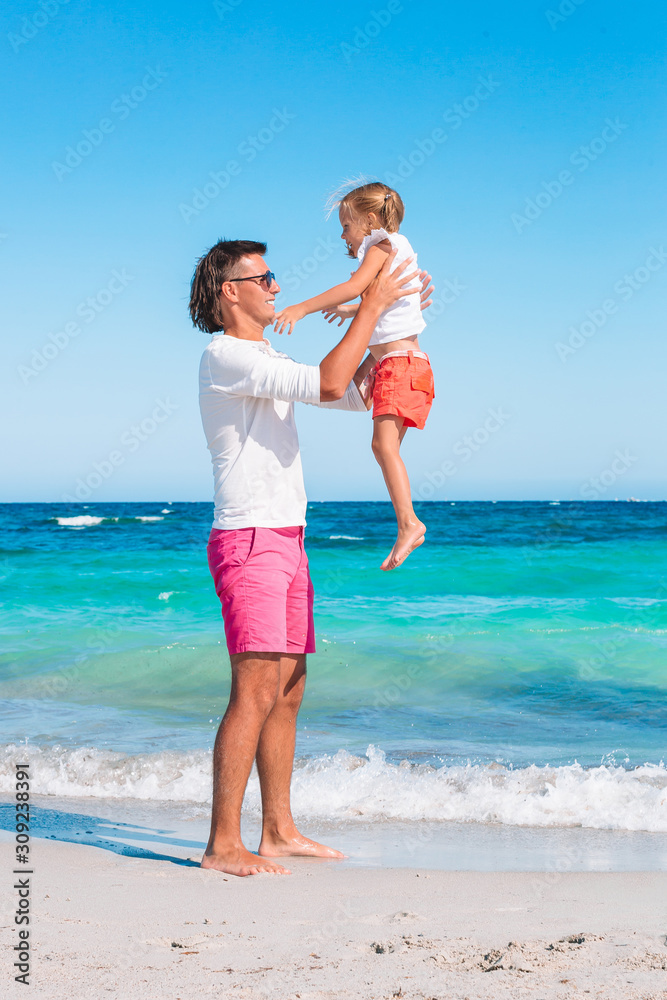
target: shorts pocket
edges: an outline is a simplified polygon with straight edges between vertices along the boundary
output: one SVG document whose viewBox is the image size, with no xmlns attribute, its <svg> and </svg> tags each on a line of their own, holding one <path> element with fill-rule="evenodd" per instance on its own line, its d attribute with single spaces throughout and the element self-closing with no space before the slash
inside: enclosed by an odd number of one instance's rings
<svg viewBox="0 0 667 1000">
<path fill-rule="evenodd" d="M 395 374 L 390 368 L 381 368 L 376 374 L 374 389 L 374 401 L 386 403 L 392 401 L 395 385 Z"/>
<path fill-rule="evenodd" d="M 241 567 L 246 565 L 255 547 L 256 538 L 258 529 L 254 527 L 248 529 L 244 529 L 243 534 L 236 537 L 234 548 L 230 561 L 230 565 L 237 567 Z"/>
<path fill-rule="evenodd" d="M 411 375 L 411 387 L 413 390 L 422 391 L 428 394 L 429 398 L 433 398 L 434 392 L 433 378 L 432 374 L 429 370 L 428 372 L 421 372 Z"/>
<path fill-rule="evenodd" d="M 209 549 L 209 564 L 215 585 L 216 591 L 221 601 L 225 600 L 242 576 L 244 571 L 256 546 L 256 527 L 246 529 L 232 529 L 229 534 L 233 533 L 234 537 L 220 538 Z"/>
<path fill-rule="evenodd" d="M 208 545 L 208 559 L 212 574 L 216 578 L 221 573 L 225 574 L 230 570 L 241 568 L 246 565 L 255 547 L 257 529 L 253 527 L 245 529 L 232 529 L 228 531 L 218 531 L 211 538 Z"/>
</svg>

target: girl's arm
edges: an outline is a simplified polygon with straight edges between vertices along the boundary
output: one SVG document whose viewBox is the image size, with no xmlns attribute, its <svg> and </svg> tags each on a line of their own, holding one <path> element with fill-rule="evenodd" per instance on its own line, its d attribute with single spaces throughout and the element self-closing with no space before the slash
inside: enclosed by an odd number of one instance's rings
<svg viewBox="0 0 667 1000">
<path fill-rule="evenodd" d="M 277 313 L 274 330 L 279 333 L 291 333 L 294 324 L 309 314 L 341 305 L 354 299 L 364 292 L 370 283 L 378 274 L 391 248 L 389 241 L 383 241 L 388 249 L 378 244 L 369 248 L 361 265 L 348 281 L 338 285 L 321 294 L 296 305 L 287 307 Z"/>
<path fill-rule="evenodd" d="M 359 307 L 359 303 L 345 303 L 334 308 L 322 310 L 324 317 L 330 324 L 337 320 L 340 327 L 346 320 L 354 317 Z"/>
<path fill-rule="evenodd" d="M 323 314 L 329 325 L 337 320 L 340 327 L 347 320 L 355 316 L 359 307 L 359 303 L 348 303 L 327 310 L 323 310 Z M 422 284 L 422 288 L 420 296 L 420 307 L 422 311 L 428 308 L 432 303 L 431 297 L 433 293 L 432 279 L 429 273 L 424 270 L 420 270 L 419 275 Z"/>
</svg>

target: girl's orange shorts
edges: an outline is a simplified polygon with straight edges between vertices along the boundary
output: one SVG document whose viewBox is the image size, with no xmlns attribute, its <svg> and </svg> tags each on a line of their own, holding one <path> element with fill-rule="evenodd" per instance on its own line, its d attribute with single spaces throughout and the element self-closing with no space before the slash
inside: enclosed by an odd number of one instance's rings
<svg viewBox="0 0 667 1000">
<path fill-rule="evenodd" d="M 404 419 L 405 426 L 423 429 L 431 407 L 434 396 L 434 381 L 429 360 L 411 355 L 406 356 L 390 357 L 380 360 L 374 369 L 373 406 L 373 418 L 387 414 L 395 415 Z"/>
</svg>

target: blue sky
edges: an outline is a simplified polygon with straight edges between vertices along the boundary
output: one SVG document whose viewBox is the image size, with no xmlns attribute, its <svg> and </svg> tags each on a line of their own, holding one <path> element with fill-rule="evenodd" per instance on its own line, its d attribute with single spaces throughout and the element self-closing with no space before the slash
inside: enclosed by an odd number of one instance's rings
<svg viewBox="0 0 667 1000">
<path fill-rule="evenodd" d="M 664 294 L 666 285 L 664 11 L 659 5 L 628 6 L 614 0 L 450 4 L 269 4 L 262 0 L 147 4 L 7 3 L 0 33 L 5 151 L 0 241 L 5 287 L 2 303 L 4 472 L 1 499 L 59 501 L 88 480 L 88 502 L 121 499 L 208 500 L 213 482 L 197 409 L 197 367 L 207 337 L 191 327 L 186 311 L 194 260 L 220 237 L 264 239 L 287 304 L 315 294 L 349 275 L 336 219 L 325 220 L 324 204 L 331 189 L 359 174 L 394 181 L 407 206 L 404 230 L 437 284 L 436 300 L 422 342 L 434 365 L 437 398 L 425 432 L 408 433 L 404 451 L 416 496 L 425 499 L 665 498 Z M 381 476 L 370 452 L 370 419 L 297 407 L 306 481 L 311 499 L 385 499 Z M 336 330 L 315 315 L 299 324 L 290 339 L 271 338 L 299 360 L 317 364 L 336 338 Z"/>
</svg>

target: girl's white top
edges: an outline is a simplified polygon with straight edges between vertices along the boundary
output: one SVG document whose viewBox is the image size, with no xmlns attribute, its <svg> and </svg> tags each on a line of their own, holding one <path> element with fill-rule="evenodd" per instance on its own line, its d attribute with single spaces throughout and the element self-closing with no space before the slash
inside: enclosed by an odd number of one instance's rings
<svg viewBox="0 0 667 1000">
<path fill-rule="evenodd" d="M 417 337 L 425 327 L 420 306 L 420 297 L 417 293 L 401 298 L 381 314 L 369 342 L 370 345 L 384 344 L 396 340 Z M 357 258 L 361 264 L 369 247 L 387 239 L 397 251 L 391 270 L 393 270 L 408 258 L 414 258 L 413 264 L 407 267 L 407 272 L 417 269 L 417 257 L 406 237 L 399 233 L 388 233 L 383 229 L 376 229 L 364 238 L 357 253 Z M 416 276 L 406 287 L 421 288 L 421 281 Z"/>
</svg>

